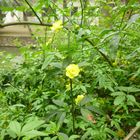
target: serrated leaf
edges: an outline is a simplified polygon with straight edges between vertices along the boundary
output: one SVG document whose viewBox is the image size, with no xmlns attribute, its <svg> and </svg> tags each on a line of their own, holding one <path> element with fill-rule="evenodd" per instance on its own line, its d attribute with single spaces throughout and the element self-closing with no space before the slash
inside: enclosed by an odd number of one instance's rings
<svg viewBox="0 0 140 140">
<path fill-rule="evenodd" d="M 41 120 L 34 120 L 30 122 L 29 122 L 23 126 L 22 130 L 22 134 L 24 134 L 24 133 L 32 130 L 37 128 L 43 124 L 45 122 Z"/>
<path fill-rule="evenodd" d="M 52 66 L 58 68 L 62 68 L 62 63 L 60 62 L 53 62 L 49 64 Z"/>
<path fill-rule="evenodd" d="M 16 135 L 10 128 L 9 130 L 8 128 L 7 133 L 10 137 L 15 138 L 17 137 L 17 133 Z"/>
<path fill-rule="evenodd" d="M 91 98 L 86 96 L 80 101 L 79 105 L 80 103 L 80 106 L 82 106 L 90 102 L 91 100 Z"/>
<path fill-rule="evenodd" d="M 91 133 L 88 129 L 88 132 L 87 130 L 81 138 L 81 140 L 87 140 L 89 135 L 91 135 L 92 130 Z"/>
<path fill-rule="evenodd" d="M 75 139 L 79 138 L 81 137 L 79 135 L 73 135 L 69 137 L 69 140 L 77 140 Z"/>
<path fill-rule="evenodd" d="M 127 95 L 127 100 L 132 102 L 136 102 L 136 100 L 134 96 L 132 95 Z"/>
<path fill-rule="evenodd" d="M 66 112 L 63 112 L 61 115 L 57 124 L 59 128 L 61 127 L 63 123 L 66 116 Z"/>
<path fill-rule="evenodd" d="M 136 20 L 140 18 L 140 14 L 135 14 L 133 15 L 132 15 L 128 22 L 128 25 L 127 26 L 131 25 L 132 23 L 136 22 Z"/>
<path fill-rule="evenodd" d="M 27 137 L 30 138 L 32 138 L 40 136 L 45 136 L 49 135 L 45 133 L 37 130 L 33 130 L 29 131 L 23 134 Z"/>
<path fill-rule="evenodd" d="M 49 55 L 49 57 L 48 55 L 44 62 L 41 69 L 43 70 L 44 69 L 51 63 L 54 58 L 54 56 L 53 55 Z"/>
<path fill-rule="evenodd" d="M 130 93 L 131 92 L 139 92 L 140 90 L 139 88 L 133 87 L 129 87 L 121 86 L 117 88 L 120 90 L 123 91 Z"/>
<path fill-rule="evenodd" d="M 52 100 L 54 104 L 55 104 L 61 107 L 64 105 L 64 102 L 60 100 Z"/>
<path fill-rule="evenodd" d="M 81 90 L 85 93 L 87 93 L 86 87 L 82 85 L 80 85 Z"/>
<path fill-rule="evenodd" d="M 108 128 L 105 128 L 105 131 L 110 134 L 114 137 L 118 136 L 115 134 L 117 133 L 112 130 Z"/>
<path fill-rule="evenodd" d="M 16 121 L 12 121 L 11 123 L 10 121 L 9 128 L 12 132 L 13 132 L 18 136 L 20 136 L 21 131 L 21 127 L 20 123 Z"/>
<path fill-rule="evenodd" d="M 58 133 L 59 140 L 69 140 L 68 136 L 66 134 L 62 133 Z"/>
<path fill-rule="evenodd" d="M 6 134 L 6 130 L 4 128 L 2 131 L 1 129 L 0 136 L 0 140 L 4 140 L 4 138 Z"/>
<path fill-rule="evenodd" d="M 57 140 L 57 136 L 53 136 L 55 137 L 51 138 L 51 140 Z"/>
<path fill-rule="evenodd" d="M 46 137 L 42 140 L 52 140 L 52 138 L 48 137 Z"/>
<path fill-rule="evenodd" d="M 123 103 L 126 98 L 125 95 L 119 95 L 121 96 L 117 96 L 114 101 L 114 105 L 119 105 Z"/>
<path fill-rule="evenodd" d="M 112 95 L 110 96 L 118 96 L 125 95 L 125 93 L 123 92 L 114 92 L 110 94 Z"/>
<path fill-rule="evenodd" d="M 105 112 L 98 107 L 94 106 L 86 106 L 87 109 L 91 111 L 101 115 L 105 115 Z"/>
</svg>

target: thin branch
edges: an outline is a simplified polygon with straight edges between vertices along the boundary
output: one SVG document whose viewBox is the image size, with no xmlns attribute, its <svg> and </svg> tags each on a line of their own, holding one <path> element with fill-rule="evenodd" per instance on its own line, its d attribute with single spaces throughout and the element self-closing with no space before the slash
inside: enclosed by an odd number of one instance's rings
<svg viewBox="0 0 140 140">
<path fill-rule="evenodd" d="M 25 21 L 27 22 L 23 21 L 25 22 L 13 22 L 5 24 L 0 24 L 0 28 L 3 28 L 8 26 L 19 25 L 33 25 L 44 26 L 48 26 L 49 27 L 53 25 L 50 23 L 46 24 L 42 23 L 41 25 L 41 23 L 33 22 L 29 22 Z M 82 38 L 93 46 L 103 57 L 109 64 L 111 67 L 112 65 L 112 64 L 108 57 L 96 47 L 95 46 L 92 41 L 87 38 L 83 38 L 85 37 L 83 35 Z M 64 28 L 67 30 L 68 30 L 65 26 Z"/>
<path fill-rule="evenodd" d="M 43 24 L 40 18 L 36 12 L 31 5 L 27 0 L 24 0 L 30 8 L 37 18 L 39 20 L 40 24 Z"/>
<path fill-rule="evenodd" d="M 76 22 L 70 19 L 65 13 L 63 9 L 59 8 L 60 7 L 56 4 L 54 3 L 56 2 L 51 1 L 51 2 L 55 7 L 61 11 L 63 15 L 67 18 L 68 21 L 65 23 L 69 22 L 73 25 L 74 22 L 76 25 Z"/>
<path fill-rule="evenodd" d="M 49 27 L 53 25 L 50 23 L 47 24 L 34 22 L 22 21 L 24 22 L 13 22 L 4 24 L 0 24 L 0 28 L 3 28 L 8 26 L 19 25 L 32 25 L 45 26 L 49 26 Z"/>
<path fill-rule="evenodd" d="M 26 22 L 27 20 L 27 15 L 25 11 L 23 11 L 23 18 Z M 27 25 L 28 29 L 30 33 L 30 35 L 32 35 L 32 31 L 29 25 Z M 21 4 L 16 0 L 15 1 L 15 3 L 19 6 L 21 6 Z M 17 19 L 20 21 L 18 22 L 21 22 L 19 17 L 17 15 Z"/>
<path fill-rule="evenodd" d="M 134 129 L 133 128 L 131 132 L 130 130 L 130 133 L 122 140 L 130 140 L 128 139 L 132 138 L 133 135 L 138 131 L 140 127 L 138 126 L 137 125 Z"/>
<path fill-rule="evenodd" d="M 63 9 L 64 11 L 67 7 L 67 1 L 65 0 L 63 0 Z M 65 15 L 63 13 L 63 25 L 65 21 Z"/>
<path fill-rule="evenodd" d="M 58 21 L 58 17 L 57 17 L 55 12 L 53 8 L 52 8 L 50 4 L 49 6 L 51 9 L 53 13 L 53 15 Z"/>
<path fill-rule="evenodd" d="M 109 58 L 107 57 L 109 56 L 107 56 L 94 45 L 92 41 L 87 38 L 85 38 L 85 42 L 86 41 L 92 45 L 97 51 L 98 52 L 99 52 L 108 63 L 111 67 L 113 66 Z"/>
<path fill-rule="evenodd" d="M 81 21 L 80 25 L 82 28 L 83 23 L 84 13 L 83 3 L 82 0 L 80 0 L 81 8 Z"/>
</svg>

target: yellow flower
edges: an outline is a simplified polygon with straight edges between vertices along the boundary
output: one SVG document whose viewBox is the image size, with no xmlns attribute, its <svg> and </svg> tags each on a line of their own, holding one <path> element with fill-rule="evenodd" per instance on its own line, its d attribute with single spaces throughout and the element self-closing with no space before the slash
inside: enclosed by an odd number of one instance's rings
<svg viewBox="0 0 140 140">
<path fill-rule="evenodd" d="M 66 76 L 70 78 L 71 79 L 75 78 L 74 77 L 78 76 L 78 75 L 80 71 L 79 67 L 77 67 L 79 66 L 75 64 L 71 64 L 67 66 L 66 69 Z"/>
<path fill-rule="evenodd" d="M 84 95 L 78 95 L 76 99 L 75 98 L 75 102 L 77 105 L 80 101 L 81 103 L 81 101 L 84 97 Z"/>
<path fill-rule="evenodd" d="M 112 64 L 113 66 L 117 66 L 117 62 L 113 62 Z"/>
<path fill-rule="evenodd" d="M 63 25 L 62 27 L 62 22 L 63 21 L 59 20 L 54 23 L 53 24 L 51 28 L 52 31 L 57 31 L 61 29 L 62 29 Z"/>
<path fill-rule="evenodd" d="M 117 134 L 118 136 L 123 138 L 125 136 L 125 132 L 121 129 L 117 131 Z"/>
<path fill-rule="evenodd" d="M 114 62 L 112 64 L 113 66 L 117 66 L 118 64 L 118 59 L 116 58 Z"/>
</svg>

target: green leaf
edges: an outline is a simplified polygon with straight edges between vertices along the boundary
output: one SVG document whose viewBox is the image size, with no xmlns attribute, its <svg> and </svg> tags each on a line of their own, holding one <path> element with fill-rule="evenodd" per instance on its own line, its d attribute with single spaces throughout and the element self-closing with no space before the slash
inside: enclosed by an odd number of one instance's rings
<svg viewBox="0 0 140 140">
<path fill-rule="evenodd" d="M 92 131 L 89 131 L 92 129 L 90 128 L 89 127 L 88 132 L 87 130 L 81 138 L 81 140 L 88 140 L 88 136 L 90 136 Z"/>
<path fill-rule="evenodd" d="M 24 136 L 29 137 L 27 138 L 32 138 L 40 136 L 47 136 L 49 135 L 43 132 L 37 131 L 39 130 L 32 130 L 30 131 L 29 131 L 25 133 L 24 132 Z"/>
<path fill-rule="evenodd" d="M 46 137 L 42 140 L 52 140 L 52 138 L 48 137 Z"/>
<path fill-rule="evenodd" d="M 79 138 L 81 137 L 79 135 L 73 135 L 69 137 L 69 140 L 77 140 L 75 139 Z"/>
<path fill-rule="evenodd" d="M 79 105 L 80 103 L 80 106 L 82 106 L 90 102 L 91 102 L 91 98 L 87 96 L 86 96 L 80 101 Z"/>
<path fill-rule="evenodd" d="M 54 58 L 54 56 L 53 55 L 49 55 L 45 60 L 43 64 L 41 69 L 43 70 L 44 69 L 51 63 Z"/>
<path fill-rule="evenodd" d="M 6 134 L 6 130 L 4 128 L 2 131 L 1 129 L 0 136 L 0 140 L 4 140 L 4 138 Z"/>
<path fill-rule="evenodd" d="M 20 136 L 21 132 L 21 127 L 20 123 L 16 121 L 12 121 L 11 123 L 10 121 L 9 128 L 12 132 L 13 132 L 18 136 Z"/>
<path fill-rule="evenodd" d="M 62 133 L 58 133 L 59 140 L 69 140 L 68 136 L 66 134 Z"/>
<path fill-rule="evenodd" d="M 140 17 L 140 14 L 135 14 L 133 15 L 132 15 L 128 22 L 127 27 L 131 25 L 132 23 L 136 22 L 136 19 L 137 21 Z"/>
<path fill-rule="evenodd" d="M 128 95 L 126 96 L 128 101 L 135 102 L 136 102 L 136 100 L 134 96 L 132 95 Z"/>
<path fill-rule="evenodd" d="M 58 131 L 58 127 L 57 127 L 55 122 L 50 122 L 50 124 L 47 124 L 46 131 L 44 131 L 48 134 L 56 134 Z"/>
<path fill-rule="evenodd" d="M 91 111 L 90 111 L 87 109 L 85 109 L 81 108 L 81 113 L 83 117 L 87 120 L 87 116 L 90 115 L 92 115 Z"/>
<path fill-rule="evenodd" d="M 126 95 L 119 95 L 121 96 L 117 96 L 114 101 L 114 105 L 119 105 L 123 103 L 126 97 L 124 96 Z"/>
<path fill-rule="evenodd" d="M 52 66 L 58 68 L 62 68 L 62 63 L 60 62 L 53 62 L 49 64 Z"/>
<path fill-rule="evenodd" d="M 22 129 L 22 134 L 26 133 L 24 132 L 32 131 L 30 130 L 36 129 L 44 123 L 44 121 L 40 120 L 34 120 L 30 122 L 26 122 L 28 123 L 24 125 Z"/>
<path fill-rule="evenodd" d="M 30 140 L 30 138 L 28 137 L 23 137 L 22 140 Z"/>
<path fill-rule="evenodd" d="M 51 138 L 51 140 L 57 140 L 57 136 L 53 136 L 55 137 Z"/>
<path fill-rule="evenodd" d="M 13 105 L 13 107 L 25 107 L 25 105 L 21 104 L 17 104 Z"/>
<path fill-rule="evenodd" d="M 54 104 L 55 104 L 61 107 L 64 105 L 64 102 L 60 100 L 52 100 Z"/>
<path fill-rule="evenodd" d="M 91 105 L 93 106 L 86 106 L 87 109 L 91 111 L 101 115 L 105 115 L 105 112 L 101 109 L 99 107 L 95 106 Z"/>
<path fill-rule="evenodd" d="M 60 129 L 60 128 L 62 125 L 66 116 L 66 112 L 63 112 L 61 115 L 57 124 L 59 129 Z"/>
<path fill-rule="evenodd" d="M 129 87 L 121 86 L 117 88 L 121 91 L 124 91 L 128 93 L 133 92 L 139 92 L 140 90 L 139 88 L 133 87 Z"/>
<path fill-rule="evenodd" d="M 85 93 L 87 93 L 86 87 L 82 85 L 80 85 L 81 90 Z"/>
<path fill-rule="evenodd" d="M 10 137 L 15 138 L 18 136 L 10 129 L 7 129 L 7 133 Z"/>
<path fill-rule="evenodd" d="M 105 128 L 105 131 L 110 134 L 114 137 L 116 137 L 116 132 L 115 132 L 112 130 L 108 128 Z"/>
<path fill-rule="evenodd" d="M 118 96 L 125 95 L 125 93 L 120 91 L 121 92 L 115 92 L 111 93 L 111 96 Z"/>
<path fill-rule="evenodd" d="M 110 34 L 108 33 L 113 31 L 114 30 L 107 29 L 102 31 L 101 30 L 100 37 L 102 37 L 107 34 Z"/>
</svg>

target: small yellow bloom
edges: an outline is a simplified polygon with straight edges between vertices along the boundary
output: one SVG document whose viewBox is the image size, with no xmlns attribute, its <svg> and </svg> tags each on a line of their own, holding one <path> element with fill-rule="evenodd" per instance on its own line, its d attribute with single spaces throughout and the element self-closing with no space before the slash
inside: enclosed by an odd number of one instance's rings
<svg viewBox="0 0 140 140">
<path fill-rule="evenodd" d="M 118 58 L 116 58 L 114 62 L 112 64 L 113 66 L 117 66 L 118 64 Z"/>
<path fill-rule="evenodd" d="M 125 132 L 121 129 L 117 131 L 117 134 L 118 136 L 123 138 L 125 136 Z"/>
<path fill-rule="evenodd" d="M 76 99 L 75 98 L 75 102 L 77 105 L 80 101 L 81 103 L 81 101 L 84 97 L 84 95 L 78 95 Z"/>
<path fill-rule="evenodd" d="M 117 63 L 115 62 L 112 63 L 113 66 L 117 66 Z"/>
<path fill-rule="evenodd" d="M 63 21 L 59 20 L 54 23 L 53 24 L 51 28 L 52 31 L 57 31 L 61 29 L 62 29 L 63 25 L 62 27 L 62 22 Z"/>
<path fill-rule="evenodd" d="M 78 75 L 80 71 L 79 67 L 77 67 L 79 66 L 75 64 L 71 64 L 67 66 L 66 69 L 66 76 L 70 78 L 71 79 L 75 78 L 74 77 L 78 76 Z"/>
</svg>

